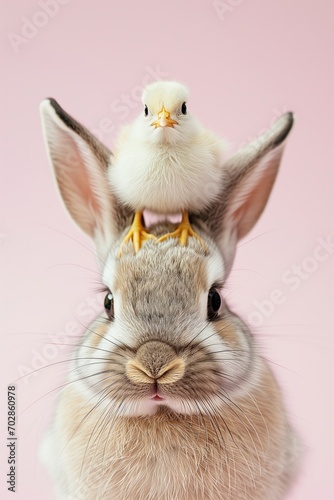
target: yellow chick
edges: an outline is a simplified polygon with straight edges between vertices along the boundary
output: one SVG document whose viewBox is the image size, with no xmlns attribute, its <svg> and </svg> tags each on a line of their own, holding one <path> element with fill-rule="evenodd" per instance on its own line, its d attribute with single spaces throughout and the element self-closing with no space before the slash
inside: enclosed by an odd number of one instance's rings
<svg viewBox="0 0 334 500">
<path fill-rule="evenodd" d="M 189 222 L 188 211 L 194 213 L 202 211 L 218 196 L 221 187 L 222 167 L 225 148 L 225 143 L 211 132 L 203 128 L 189 112 L 187 107 L 188 89 L 178 82 L 157 81 L 144 89 L 142 98 L 144 110 L 134 122 L 123 129 L 115 146 L 114 155 L 108 174 L 111 187 L 120 200 L 136 212 L 131 229 L 124 241 L 133 240 L 136 252 L 140 247 L 142 242 L 153 237 L 146 232 L 142 222 L 142 213 L 144 209 L 160 214 L 171 214 L 182 213 L 182 220 L 177 230 L 162 237 L 160 241 L 169 237 L 178 237 L 181 244 L 186 245 L 189 234 L 202 240 L 192 229 Z"/>
</svg>

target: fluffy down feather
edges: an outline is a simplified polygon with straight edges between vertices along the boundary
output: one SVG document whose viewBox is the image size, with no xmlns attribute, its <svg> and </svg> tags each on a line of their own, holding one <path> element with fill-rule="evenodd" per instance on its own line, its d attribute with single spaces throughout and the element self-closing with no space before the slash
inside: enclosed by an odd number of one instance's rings
<svg viewBox="0 0 334 500">
<path fill-rule="evenodd" d="M 133 123 L 123 129 L 115 146 L 115 157 L 109 170 L 109 180 L 112 188 L 121 201 L 136 211 L 141 211 L 145 208 L 158 213 L 176 213 L 187 210 L 197 213 L 208 206 L 219 194 L 225 146 L 224 142 L 209 131 L 204 129 L 191 114 L 182 112 L 182 105 L 187 102 L 188 92 L 184 86 L 175 82 L 156 82 L 146 87 L 143 93 L 143 101 L 147 115 L 143 112 Z M 178 123 L 171 125 L 154 126 L 163 107 L 170 116 L 170 119 Z"/>
</svg>

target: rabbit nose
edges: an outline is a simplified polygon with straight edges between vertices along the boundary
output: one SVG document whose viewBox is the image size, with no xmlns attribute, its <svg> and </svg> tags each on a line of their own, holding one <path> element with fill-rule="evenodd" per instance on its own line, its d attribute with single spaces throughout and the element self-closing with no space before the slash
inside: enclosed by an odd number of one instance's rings
<svg viewBox="0 0 334 500">
<path fill-rule="evenodd" d="M 141 346 L 138 350 L 135 357 L 127 362 L 126 369 L 126 374 L 130 381 L 136 384 L 152 384 L 155 380 L 161 384 L 170 384 L 175 382 L 182 378 L 185 370 L 185 361 L 180 357 L 176 353 L 172 347 L 162 342 L 156 341 L 149 341 Z"/>
</svg>

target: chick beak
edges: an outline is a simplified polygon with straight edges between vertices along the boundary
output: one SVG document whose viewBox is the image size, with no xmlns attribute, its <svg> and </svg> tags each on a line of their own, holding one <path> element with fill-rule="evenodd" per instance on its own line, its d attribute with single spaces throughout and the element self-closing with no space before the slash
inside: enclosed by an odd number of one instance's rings
<svg viewBox="0 0 334 500">
<path fill-rule="evenodd" d="M 156 128 L 159 127 L 174 127 L 174 124 L 178 124 L 178 122 L 170 118 L 170 114 L 163 106 L 161 111 L 158 114 L 158 119 L 150 124 Z"/>
</svg>

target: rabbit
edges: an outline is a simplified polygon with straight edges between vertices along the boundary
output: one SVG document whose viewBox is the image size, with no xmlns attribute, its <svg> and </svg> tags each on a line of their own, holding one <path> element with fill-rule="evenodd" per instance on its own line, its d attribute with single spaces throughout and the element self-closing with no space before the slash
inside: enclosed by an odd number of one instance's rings
<svg viewBox="0 0 334 500">
<path fill-rule="evenodd" d="M 117 253 L 135 213 L 122 203 L 109 188 L 108 171 L 113 168 L 113 154 L 85 128 L 65 112 L 54 99 L 45 99 L 41 105 L 43 128 L 48 152 L 60 194 L 69 213 L 82 230 L 93 238 L 105 288 L 105 299 L 101 303 L 101 315 L 87 329 L 73 354 L 66 385 L 59 396 L 53 421 L 41 447 L 41 458 L 54 482 L 59 499 L 92 500 L 205 500 L 277 500 L 283 498 L 296 474 L 299 457 L 296 434 L 288 422 L 280 389 L 266 361 L 261 357 L 254 338 L 244 321 L 229 308 L 224 298 L 224 286 L 233 262 L 237 241 L 251 230 L 265 206 L 277 174 L 285 143 L 293 123 L 293 113 L 285 114 L 260 138 L 240 150 L 227 161 L 219 197 L 200 213 L 189 215 L 194 226 L 207 245 L 207 252 L 196 238 L 190 238 L 188 246 L 181 246 L 176 239 L 169 238 L 157 244 L 155 240 L 146 240 L 137 254 L 130 242 L 124 246 L 121 259 Z M 149 231 L 158 238 L 169 232 L 176 225 L 166 220 L 149 226 Z"/>
</svg>

